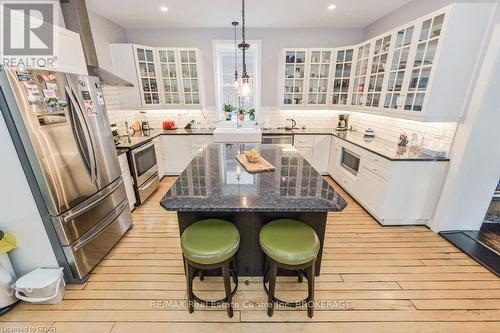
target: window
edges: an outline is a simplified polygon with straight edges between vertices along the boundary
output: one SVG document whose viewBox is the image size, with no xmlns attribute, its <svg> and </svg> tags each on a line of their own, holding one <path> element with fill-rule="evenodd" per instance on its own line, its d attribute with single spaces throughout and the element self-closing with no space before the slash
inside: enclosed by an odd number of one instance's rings
<svg viewBox="0 0 500 333">
<path fill-rule="evenodd" d="M 239 98 L 238 91 L 234 84 L 235 59 L 234 54 L 234 41 L 214 41 L 213 45 L 214 51 L 214 74 L 216 86 L 215 87 L 217 102 L 217 108 L 221 118 L 224 119 L 223 112 L 223 104 L 230 104 L 237 108 L 241 106 L 246 110 L 254 108 L 257 112 L 260 106 L 260 41 L 249 41 L 250 48 L 246 53 L 247 72 L 253 83 L 253 93 L 251 97 Z M 241 75 L 242 71 L 242 52 L 238 49 L 236 58 L 238 74 Z"/>
</svg>

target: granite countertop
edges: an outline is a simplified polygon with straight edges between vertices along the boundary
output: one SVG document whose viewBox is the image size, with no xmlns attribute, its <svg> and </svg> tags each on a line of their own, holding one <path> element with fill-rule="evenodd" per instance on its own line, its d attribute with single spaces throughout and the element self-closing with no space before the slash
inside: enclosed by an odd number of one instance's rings
<svg viewBox="0 0 500 333">
<path fill-rule="evenodd" d="M 283 134 L 306 135 L 332 135 L 369 151 L 380 156 L 393 161 L 449 161 L 448 156 L 443 157 L 439 157 L 423 154 L 419 148 L 403 147 L 399 147 L 397 143 L 376 137 L 369 139 L 364 137 L 363 132 L 357 131 L 336 131 L 335 128 L 308 128 L 304 129 L 298 128 L 288 131 L 281 129 L 273 128 L 275 129 L 268 129 L 262 134 L 273 135 Z"/>
<path fill-rule="evenodd" d="M 213 129 L 189 129 L 179 128 L 174 130 L 152 129 L 148 131 L 140 132 L 134 135 L 131 135 L 130 138 L 126 137 L 121 137 L 116 145 L 117 150 L 122 149 L 133 149 L 139 146 L 152 140 L 160 135 L 213 135 Z"/>
<path fill-rule="evenodd" d="M 337 132 L 331 133 L 336 137 L 367 150 L 382 157 L 386 158 L 392 161 L 426 161 L 445 162 L 449 161 L 448 156 L 442 157 L 437 157 L 425 154 L 421 152 L 420 148 L 407 146 L 405 147 L 399 147 L 397 143 L 376 137 L 372 138 L 366 138 L 362 132 L 354 131 L 346 131 L 342 132 Z"/>
<path fill-rule="evenodd" d="M 175 211 L 260 212 L 284 212 L 288 211 L 313 212 L 340 211 L 346 207 L 346 202 L 302 156 L 292 145 L 228 144 L 211 144 L 198 153 L 165 195 L 160 203 L 165 209 Z M 276 171 L 252 174 L 248 173 L 235 158 L 238 152 L 252 149 L 254 147 L 268 161 L 275 166 Z"/>
</svg>

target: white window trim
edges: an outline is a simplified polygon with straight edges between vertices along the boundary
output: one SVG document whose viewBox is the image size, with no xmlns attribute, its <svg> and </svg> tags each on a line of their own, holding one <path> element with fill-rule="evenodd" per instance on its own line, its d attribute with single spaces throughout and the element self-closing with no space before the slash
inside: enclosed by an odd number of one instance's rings
<svg viewBox="0 0 500 333">
<path fill-rule="evenodd" d="M 219 115 L 219 119 L 223 119 L 222 106 L 223 108 L 221 85 L 219 74 L 220 65 L 219 60 L 220 59 L 219 54 L 223 49 L 225 51 L 230 50 L 234 52 L 234 40 L 212 40 L 214 80 L 215 82 L 215 94 L 217 113 Z M 254 93 L 254 102 L 256 113 L 256 121 L 261 107 L 261 94 L 262 48 L 262 44 L 260 40 L 250 40 L 246 41 L 251 45 L 257 45 L 257 50 L 256 55 L 257 59 L 256 70 L 253 77 Z M 227 47 L 230 43 L 231 48 Z M 240 73 L 241 69 L 239 69 L 239 75 Z"/>
</svg>

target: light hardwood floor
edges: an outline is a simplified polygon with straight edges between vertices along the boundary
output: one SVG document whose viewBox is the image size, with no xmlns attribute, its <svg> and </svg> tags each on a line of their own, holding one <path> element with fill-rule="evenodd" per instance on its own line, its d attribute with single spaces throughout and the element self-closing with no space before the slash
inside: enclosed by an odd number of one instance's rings
<svg viewBox="0 0 500 333">
<path fill-rule="evenodd" d="M 500 326 L 500 279 L 436 234 L 424 227 L 382 227 L 328 177 L 328 179 L 348 202 L 348 207 L 342 213 L 329 213 L 321 276 L 317 278 L 316 295 L 318 305 L 313 319 L 309 319 L 304 309 L 279 309 L 271 319 L 267 316 L 265 308 L 258 307 L 267 300 L 260 279 L 240 277 L 239 289 L 235 297 L 235 313 L 233 319 L 228 319 L 225 309 L 197 308 L 193 314 L 187 313 L 185 301 L 185 286 L 176 215 L 161 208 L 158 202 L 176 178 L 165 178 L 157 192 L 142 206 L 133 212 L 135 226 L 93 271 L 88 282 L 82 285 L 68 285 L 63 303 L 56 305 L 34 305 L 23 303 L 0 319 L 0 327 L 53 327 L 52 332 L 90 332 L 94 333 L 231 331 L 238 332 L 419 332 L 497 332 Z M 280 297 L 288 299 L 304 298 L 306 286 L 288 278 L 280 278 L 277 287 Z M 223 284 L 218 278 L 208 278 L 203 282 L 197 282 L 194 287 L 203 298 L 218 297 L 223 294 Z"/>
</svg>

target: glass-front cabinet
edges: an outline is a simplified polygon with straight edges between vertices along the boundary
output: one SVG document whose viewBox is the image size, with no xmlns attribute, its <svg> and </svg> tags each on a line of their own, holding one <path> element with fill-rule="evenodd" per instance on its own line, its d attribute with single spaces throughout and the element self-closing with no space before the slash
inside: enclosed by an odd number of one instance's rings
<svg viewBox="0 0 500 333">
<path fill-rule="evenodd" d="M 335 66 L 331 99 L 331 105 L 338 105 L 347 106 L 349 99 L 349 91 L 351 80 L 352 63 L 353 59 L 354 48 L 348 48 L 344 49 L 339 49 L 335 51 Z"/>
<path fill-rule="evenodd" d="M 140 46 L 136 46 L 135 49 L 136 63 L 137 71 L 139 78 L 139 87 L 143 105 L 156 105 L 160 104 L 155 60 L 154 53 L 154 49 Z"/>
<path fill-rule="evenodd" d="M 178 61 L 176 50 L 172 49 L 159 49 L 158 52 L 161 78 L 161 82 L 163 89 L 163 96 L 165 104 L 173 105 L 177 105 L 181 103 L 178 71 L 177 65 Z"/>
<path fill-rule="evenodd" d="M 330 71 L 330 67 L 332 55 L 332 51 L 329 49 L 325 50 L 311 50 L 310 53 L 308 72 L 308 74 L 307 105 L 327 105 L 327 97 L 329 85 Z"/>
<path fill-rule="evenodd" d="M 180 58 L 180 62 L 182 77 L 182 84 L 183 100 L 186 105 L 196 105 L 200 104 L 200 96 L 197 59 L 197 52 L 194 48 L 190 50 L 185 49 L 179 50 Z"/>
<path fill-rule="evenodd" d="M 391 42 L 391 35 L 387 35 L 382 37 L 375 39 L 371 61 L 370 71 L 365 106 L 378 108 L 381 103 L 381 96 L 387 69 L 388 58 Z"/>
<path fill-rule="evenodd" d="M 425 96 L 429 83 L 433 64 L 440 37 L 444 19 L 444 14 L 439 15 L 425 20 L 421 25 L 418 42 L 414 59 L 410 78 L 407 89 L 404 106 L 404 110 L 411 111 L 422 111 Z"/>
<path fill-rule="evenodd" d="M 306 74 L 305 75 L 306 67 L 306 58 L 308 51 L 307 49 L 290 49 L 285 51 L 284 86 L 284 91 L 282 104 L 287 105 L 304 105 L 304 94 Z"/>
<path fill-rule="evenodd" d="M 200 105 L 200 85 L 198 63 L 199 65 L 197 49 L 157 48 L 163 94 L 163 103 L 166 105 Z"/>
<path fill-rule="evenodd" d="M 492 28 L 491 15 L 495 5 L 488 2 L 457 2 L 449 5 L 356 45 L 327 48 L 284 49 L 284 59 L 280 63 L 283 75 L 279 89 L 279 105 L 285 108 L 301 107 L 305 109 L 342 109 L 422 121 L 458 121 L 465 111 L 466 102 L 470 95 L 470 85 L 477 70 L 477 53 L 484 48 L 484 38 Z"/>
<path fill-rule="evenodd" d="M 371 44 L 369 43 L 363 43 L 358 47 L 357 52 L 356 62 L 354 75 L 353 80 L 352 92 L 351 99 L 351 105 L 362 106 L 364 103 L 366 88 L 369 57 L 370 55 Z"/>
<path fill-rule="evenodd" d="M 407 70 L 408 60 L 412 45 L 412 40 L 415 28 L 411 25 L 397 31 L 395 35 L 395 45 L 391 52 L 392 56 L 389 72 L 389 79 L 385 91 L 385 95 L 383 107 L 386 109 L 402 109 L 402 99 L 403 93 L 402 91 L 404 82 L 407 81 Z"/>
</svg>

